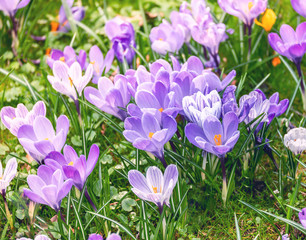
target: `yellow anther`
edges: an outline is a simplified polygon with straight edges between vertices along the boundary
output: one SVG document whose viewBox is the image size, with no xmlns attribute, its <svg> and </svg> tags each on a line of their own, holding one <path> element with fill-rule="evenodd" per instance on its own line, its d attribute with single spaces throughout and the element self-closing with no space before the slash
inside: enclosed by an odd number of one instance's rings
<svg viewBox="0 0 306 240">
<path fill-rule="evenodd" d="M 69 79 L 71 87 L 73 86 L 73 81 L 70 76 Z"/>
<path fill-rule="evenodd" d="M 164 112 L 162 111 L 165 109 L 162 108 L 158 109 L 160 112 Z"/>
<path fill-rule="evenodd" d="M 275 12 L 271 9 L 266 9 L 266 10 L 263 15 L 262 20 L 260 23 L 256 18 L 254 23 L 262 27 L 268 32 L 271 30 L 276 21 L 276 17 L 277 19 Z"/>
<path fill-rule="evenodd" d="M 95 61 L 92 61 L 89 63 L 94 65 L 95 63 Z"/>
<path fill-rule="evenodd" d="M 74 164 L 72 161 L 68 163 L 68 166 L 73 166 Z"/>
<path fill-rule="evenodd" d="M 162 41 L 163 41 L 163 38 L 160 38 L 157 40 Z"/>
<path fill-rule="evenodd" d="M 51 32 L 56 32 L 57 31 L 59 27 L 59 23 L 54 21 L 51 21 L 50 26 L 51 24 Z"/>
<path fill-rule="evenodd" d="M 214 137 L 214 141 L 217 146 L 218 146 L 222 145 L 221 136 L 221 134 L 216 135 Z"/>
<path fill-rule="evenodd" d="M 59 59 L 60 61 L 65 62 L 65 57 L 60 57 Z"/>
<path fill-rule="evenodd" d="M 157 193 L 157 187 L 153 187 L 152 185 L 153 192 L 156 193 Z"/>
<path fill-rule="evenodd" d="M 249 10 L 251 10 L 251 9 L 253 6 L 253 2 L 249 2 L 248 5 Z"/>
<path fill-rule="evenodd" d="M 154 133 L 152 132 L 149 133 L 149 138 L 151 139 L 153 137 Z"/>
<path fill-rule="evenodd" d="M 44 140 L 48 141 L 50 139 L 46 138 Z"/>
</svg>

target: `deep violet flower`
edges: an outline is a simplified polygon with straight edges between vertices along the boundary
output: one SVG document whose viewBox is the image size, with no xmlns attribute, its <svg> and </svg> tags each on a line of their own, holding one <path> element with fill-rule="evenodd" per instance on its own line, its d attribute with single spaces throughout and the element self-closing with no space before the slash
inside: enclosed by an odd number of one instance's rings
<svg viewBox="0 0 306 240">
<path fill-rule="evenodd" d="M 0 194 L 5 195 L 6 190 L 12 180 L 15 176 L 17 172 L 17 163 L 16 158 L 11 158 L 7 163 L 4 172 L 3 171 L 2 163 L 0 161 Z"/>
<path fill-rule="evenodd" d="M 128 176 L 129 183 L 133 186 L 132 190 L 137 196 L 143 200 L 152 202 L 158 206 L 161 214 L 164 205 L 170 206 L 170 198 L 178 179 L 178 170 L 175 165 L 171 164 L 165 169 L 164 176 L 160 169 L 154 166 L 149 167 L 146 173 L 146 177 L 140 172 L 136 170 L 129 171 Z"/>
<path fill-rule="evenodd" d="M 184 42 L 184 30 L 180 27 L 174 28 L 170 23 L 165 20 L 163 20 L 163 21 L 159 26 L 152 28 L 149 37 L 152 44 L 151 46 L 153 50 L 160 54 L 165 55 L 169 52 L 171 53 L 175 53 L 183 46 Z"/>
<path fill-rule="evenodd" d="M 72 179 L 75 187 L 82 191 L 82 190 L 87 179 L 93 170 L 96 164 L 99 157 L 99 149 L 97 145 L 93 144 L 90 149 L 87 159 L 84 155 L 78 156 L 76 152 L 70 145 L 66 145 L 63 150 L 64 155 L 59 152 L 53 152 L 49 153 L 45 160 L 45 164 L 49 167 L 54 171 L 58 169 L 62 170 L 64 174 L 64 179 Z"/>
<path fill-rule="evenodd" d="M 55 151 L 61 151 L 61 150 L 65 143 L 69 128 L 69 120 L 65 115 L 61 115 L 57 120 L 56 127 L 56 133 L 50 121 L 46 118 L 42 116 L 36 117 L 32 125 L 25 124 L 20 127 L 17 134 L 18 139 L 20 143 L 24 148 L 26 152 L 30 154 L 38 163 L 42 163 L 42 161 L 50 152 Z"/>
<path fill-rule="evenodd" d="M 177 124 L 174 118 L 162 112 L 161 120 L 161 124 L 155 116 L 150 113 L 144 113 L 141 118 L 137 117 L 128 117 L 124 122 L 125 131 L 124 129 L 123 134 L 128 141 L 132 143 L 134 147 L 143 150 L 150 152 L 156 156 L 163 164 L 166 168 L 167 165 L 164 158 L 164 146 L 172 137 L 175 133 L 177 129 Z"/>
<path fill-rule="evenodd" d="M 73 180 L 69 179 L 65 181 L 61 170 L 57 170 L 54 172 L 48 167 L 42 164 L 37 171 L 37 175 L 29 175 L 27 179 L 28 184 L 31 189 L 24 188 L 24 194 L 31 200 L 38 203 L 47 205 L 54 209 L 57 213 L 60 209 L 61 202 L 64 197 L 68 194 L 73 184 Z"/>
<path fill-rule="evenodd" d="M 53 30 L 55 31 L 62 32 L 64 33 L 70 31 L 71 27 L 66 15 L 64 7 L 62 5 L 59 11 L 57 28 Z M 75 6 L 73 7 L 74 0 L 67 0 L 68 8 L 69 6 L 73 19 L 76 21 L 81 21 L 85 16 L 85 11 L 84 7 Z"/>
<path fill-rule="evenodd" d="M 101 77 L 98 82 L 98 89 L 91 87 L 86 87 L 84 91 L 85 98 L 91 103 L 97 107 L 101 110 L 118 118 L 124 120 L 127 116 L 127 112 L 120 108 L 125 108 L 130 101 L 131 96 L 128 90 L 127 85 L 127 80 L 125 76 L 121 75 L 117 75 L 113 82 L 109 79 L 105 77 Z"/>
<path fill-rule="evenodd" d="M 244 22 L 247 26 L 251 26 L 252 25 L 255 18 L 256 18 L 267 9 L 267 0 L 218 0 L 219 5 L 223 10 L 229 14 L 237 17 Z"/>
<path fill-rule="evenodd" d="M 55 61 L 59 60 L 66 63 L 69 67 L 75 62 L 77 61 L 80 65 L 83 71 L 85 69 L 86 65 L 86 59 L 87 55 L 85 51 L 80 49 L 79 54 L 78 56 L 75 51 L 72 47 L 68 46 L 66 46 L 63 51 L 56 49 L 52 49 L 50 53 L 47 57 L 47 63 L 51 69 L 53 69 L 53 65 Z"/>
<path fill-rule="evenodd" d="M 43 101 L 38 101 L 33 107 L 31 111 L 27 111 L 29 110 L 22 104 L 18 104 L 16 108 L 15 108 L 8 106 L 2 108 L 0 112 L 0 114 L 1 120 L 5 127 L 8 128 L 13 135 L 17 136 L 18 131 L 21 126 L 25 124 L 27 124 L 32 125 L 36 117 L 41 116 L 45 117 L 46 113 L 46 107 Z"/>
<path fill-rule="evenodd" d="M 103 240 L 103 237 L 101 235 L 97 234 L 90 234 L 88 240 Z M 113 233 L 109 235 L 106 240 L 121 240 L 121 237 L 117 234 Z"/>
<path fill-rule="evenodd" d="M 112 49 L 108 51 L 104 59 L 103 54 L 98 46 L 95 45 L 91 47 L 89 54 L 89 58 L 90 62 L 93 66 L 94 70 L 93 75 L 93 83 L 98 83 L 99 78 L 102 76 L 102 73 L 106 73 L 105 74 L 110 70 L 114 57 L 114 50 Z"/>
<path fill-rule="evenodd" d="M 82 68 L 78 62 L 74 62 L 70 67 L 62 61 L 56 61 L 53 65 L 53 75 L 55 76 L 48 75 L 48 79 L 53 88 L 58 92 L 67 96 L 71 98 L 77 102 L 78 96 L 82 95 L 83 90 L 90 81 L 92 77 L 93 73 L 93 67 L 91 63 L 87 68 L 84 77 L 82 73 Z"/>
<path fill-rule="evenodd" d="M 224 157 L 227 152 L 231 151 L 234 147 L 239 138 L 240 133 L 238 129 L 238 119 L 235 113 L 229 112 L 223 117 L 222 124 L 216 116 L 210 115 L 203 119 L 201 127 L 195 123 L 189 123 L 185 128 L 185 132 L 188 139 L 191 143 L 198 147 L 219 157 Z"/>
<path fill-rule="evenodd" d="M 2 11 L 7 15 L 13 17 L 16 13 L 18 9 L 26 7 L 29 4 L 30 0 L 0 0 L 0 11 Z"/>
<path fill-rule="evenodd" d="M 306 228 L 306 208 L 304 208 L 300 211 L 302 212 L 299 212 L 299 219 L 303 227 Z"/>
<path fill-rule="evenodd" d="M 135 32 L 133 26 L 130 22 L 125 21 L 119 17 L 116 17 L 111 20 L 107 21 L 105 25 L 105 30 L 106 34 L 113 44 L 112 47 L 117 58 L 120 62 L 124 62 L 124 58 L 127 62 L 127 63 L 131 64 L 133 59 L 135 55 L 135 52 L 133 48 L 136 48 L 135 36 Z"/>
<path fill-rule="evenodd" d="M 291 3 L 293 8 L 297 13 L 305 18 L 306 18 L 306 2 L 303 0 L 291 0 Z"/>
</svg>

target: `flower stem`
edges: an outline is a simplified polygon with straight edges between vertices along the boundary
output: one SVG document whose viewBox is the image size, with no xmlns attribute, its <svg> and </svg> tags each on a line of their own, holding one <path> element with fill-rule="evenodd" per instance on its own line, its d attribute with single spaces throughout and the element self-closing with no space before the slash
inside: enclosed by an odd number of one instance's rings
<svg viewBox="0 0 306 240">
<path fill-rule="evenodd" d="M 13 223 L 13 219 L 8 207 L 8 204 L 6 198 L 6 194 L 5 189 L 4 191 L 3 189 L 1 194 L 3 198 L 6 212 L 7 218 L 11 228 L 12 231 L 14 227 Z"/>
<path fill-rule="evenodd" d="M 252 36 L 251 38 L 252 32 L 252 22 L 251 24 L 247 26 L 248 30 L 248 48 L 249 46 L 248 53 L 248 61 L 251 55 L 252 43 Z"/>
<path fill-rule="evenodd" d="M 221 71 L 219 67 L 218 54 L 213 54 L 215 55 L 212 55 L 214 62 L 216 66 L 216 70 L 219 76 L 221 75 Z"/>
<path fill-rule="evenodd" d="M 95 211 L 97 211 L 97 209 L 95 205 L 90 197 L 88 192 L 86 187 L 84 194 L 88 201 Z"/>
<path fill-rule="evenodd" d="M 205 151 L 204 150 L 202 155 L 203 155 L 202 169 L 205 170 L 206 169 L 207 159 L 207 152 Z M 205 173 L 203 172 L 201 172 L 201 176 L 203 181 L 205 180 Z"/>
<path fill-rule="evenodd" d="M 207 60 L 208 62 L 209 58 L 208 53 L 206 48 L 207 47 L 203 46 L 203 52 L 205 60 Z"/>
<path fill-rule="evenodd" d="M 159 158 L 165 168 L 167 168 L 168 165 L 167 164 L 165 160 L 164 155 L 163 155 L 160 157 Z"/>
<path fill-rule="evenodd" d="M 12 34 L 12 45 L 11 45 L 14 56 L 16 57 L 19 64 L 22 65 L 22 63 L 18 57 L 18 54 L 16 49 L 18 44 L 18 36 L 17 38 L 18 32 L 18 24 L 16 19 L 14 15 L 10 15 L 10 18 L 12 22 L 13 28 L 11 32 Z"/>
<path fill-rule="evenodd" d="M 303 108 L 305 112 L 306 110 L 306 95 L 304 81 L 302 72 L 301 67 L 301 61 L 299 61 L 295 63 L 298 73 L 300 81 L 300 86 L 301 88 L 302 94 Z"/>
<path fill-rule="evenodd" d="M 222 199 L 224 203 L 224 205 L 226 204 L 227 194 L 227 183 L 226 176 L 225 161 L 225 157 L 223 156 L 220 157 L 222 172 L 223 181 L 222 194 Z"/>
<path fill-rule="evenodd" d="M 164 216 L 162 224 L 163 226 L 163 239 L 166 240 L 166 219 Z"/>
</svg>

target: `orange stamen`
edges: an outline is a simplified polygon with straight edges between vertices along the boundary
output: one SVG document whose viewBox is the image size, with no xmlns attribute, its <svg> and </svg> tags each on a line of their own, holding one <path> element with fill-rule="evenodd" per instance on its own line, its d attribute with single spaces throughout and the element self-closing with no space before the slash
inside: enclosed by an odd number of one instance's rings
<svg viewBox="0 0 306 240">
<path fill-rule="evenodd" d="M 51 49 L 52 48 L 47 48 L 45 54 L 50 57 Z"/>
<path fill-rule="evenodd" d="M 50 26 L 51 24 L 51 32 L 56 32 L 57 31 L 59 27 L 59 23 L 54 21 L 51 21 Z"/>
<path fill-rule="evenodd" d="M 162 111 L 165 109 L 162 108 L 158 109 L 160 112 L 164 112 Z"/>
<path fill-rule="evenodd" d="M 217 146 L 218 146 L 222 145 L 221 136 L 221 134 L 216 135 L 214 137 L 214 141 Z"/>
<path fill-rule="evenodd" d="M 151 139 L 153 137 L 154 133 L 152 132 L 149 133 L 149 138 Z"/>
<path fill-rule="evenodd" d="M 281 64 L 281 61 L 279 57 L 275 57 L 274 59 L 273 57 L 272 64 L 274 67 L 275 67 L 280 64 Z"/>
</svg>

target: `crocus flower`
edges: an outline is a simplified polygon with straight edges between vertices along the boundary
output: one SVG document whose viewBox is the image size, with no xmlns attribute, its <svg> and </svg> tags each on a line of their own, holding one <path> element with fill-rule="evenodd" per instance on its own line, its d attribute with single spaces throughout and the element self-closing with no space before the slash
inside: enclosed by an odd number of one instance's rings
<svg viewBox="0 0 306 240">
<path fill-rule="evenodd" d="M 267 32 L 271 31 L 272 28 L 276 21 L 276 17 L 277 19 L 275 12 L 271 9 L 266 9 L 266 10 L 262 17 L 261 22 L 259 22 L 256 18 L 254 23 L 264 28 Z"/>
<path fill-rule="evenodd" d="M 303 227 L 306 228 L 306 208 L 303 208 L 301 212 L 299 212 L 299 219 Z"/>
<path fill-rule="evenodd" d="M 274 33 L 270 33 L 268 36 L 269 42 L 272 48 L 281 55 L 285 56 L 296 64 L 300 63 L 306 51 L 306 36 L 305 38 L 306 30 L 306 22 L 302 22 L 304 23 L 299 24 L 295 32 L 294 30 L 291 26 L 284 24 L 283 24 L 280 29 L 280 33 L 281 39 L 278 34 Z"/>
<path fill-rule="evenodd" d="M 15 176 L 17 172 L 17 163 L 16 158 L 11 158 L 7 163 L 4 172 L 3 171 L 2 164 L 0 161 L 0 194 L 4 195 L 3 194 L 7 191 L 6 190 L 12 180 Z"/>
<path fill-rule="evenodd" d="M 117 75 L 113 82 L 109 79 L 105 77 L 101 77 L 98 82 L 98 89 L 91 87 L 86 87 L 84 91 L 85 98 L 91 103 L 97 107 L 101 110 L 118 118 L 124 120 L 127 116 L 127 112 L 120 108 L 125 108 L 130 101 L 131 96 L 128 90 L 127 85 L 127 80 L 125 76 L 121 75 Z"/>
<path fill-rule="evenodd" d="M 66 63 L 69 67 L 75 62 L 77 61 L 80 65 L 83 71 L 85 69 L 86 63 L 86 59 L 87 55 L 85 51 L 84 50 L 80 50 L 79 53 L 79 55 L 76 54 L 74 49 L 72 47 L 68 46 L 66 46 L 63 51 L 56 49 L 52 49 L 50 53 L 47 58 L 47 63 L 51 69 L 53 69 L 53 65 L 55 61 L 59 60 Z"/>
<path fill-rule="evenodd" d="M 38 235 L 33 239 L 35 240 L 51 240 L 48 236 L 44 235 Z M 23 237 L 16 240 L 33 240 L 29 238 L 25 238 Z"/>
<path fill-rule="evenodd" d="M 184 97 L 183 102 L 183 106 L 184 112 L 187 117 L 191 122 L 196 123 L 200 126 L 201 126 L 203 119 L 210 115 L 213 115 L 220 119 L 221 113 L 221 106 L 222 104 L 221 99 L 217 91 L 213 89 L 213 91 L 206 95 L 200 92 L 198 92 L 191 96 L 188 96 Z"/>
<path fill-rule="evenodd" d="M 305 18 L 306 18 L 306 2 L 303 0 L 291 0 L 291 3 L 294 10 L 299 14 Z"/>
<path fill-rule="evenodd" d="M 86 180 L 93 170 L 97 162 L 99 155 L 99 149 L 97 145 L 93 144 L 90 149 L 87 161 L 85 155 L 78 156 L 75 150 L 70 146 L 66 145 L 63 150 L 63 155 L 59 152 L 53 152 L 49 153 L 45 160 L 45 164 L 49 167 L 54 170 L 60 169 L 63 171 L 65 179 L 72 179 L 75 187 L 82 191 Z"/>
<path fill-rule="evenodd" d="M 42 164 L 37 171 L 37 175 L 29 175 L 27 179 L 28 184 L 31 189 L 24 188 L 24 193 L 26 197 L 35 202 L 49 206 L 58 212 L 60 209 L 61 202 L 64 197 L 69 193 L 73 184 L 73 180 L 69 179 L 65 181 L 61 170 L 57 170 L 54 172 L 48 167 Z"/>
<path fill-rule="evenodd" d="M 103 72 L 106 74 L 109 71 L 113 61 L 114 55 L 114 51 L 113 49 L 109 50 L 104 59 L 103 54 L 98 46 L 94 45 L 95 46 L 91 47 L 89 54 L 90 63 L 92 63 L 94 69 L 93 74 L 93 83 L 97 83 Z"/>
<path fill-rule="evenodd" d="M 64 6 L 61 6 L 58 17 L 58 24 L 55 25 L 58 26 L 54 29 L 53 30 L 58 32 L 62 32 L 64 33 L 70 31 L 71 27 L 66 15 L 64 8 Z M 85 9 L 82 7 L 77 6 L 73 7 L 74 0 L 66 0 L 67 4 L 70 9 L 72 16 L 75 21 L 81 21 L 85 16 Z"/>
<path fill-rule="evenodd" d="M 160 169 L 154 166 L 149 167 L 146 173 L 146 178 L 143 174 L 136 170 L 129 171 L 128 175 L 128 179 L 133 188 L 132 190 L 137 196 L 143 200 L 152 202 L 159 207 L 160 212 L 162 212 L 163 206 L 166 205 L 170 208 L 170 198 L 178 179 L 178 170 L 176 165 L 170 164 L 166 169 L 163 175 Z"/>
<path fill-rule="evenodd" d="M 30 0 L 0 0 L 0 11 L 2 11 L 7 15 L 13 17 L 16 13 L 18 9 L 23 8 L 29 4 Z"/>
<path fill-rule="evenodd" d="M 284 234 L 286 235 L 282 235 L 282 240 L 290 240 L 290 239 L 288 235 L 289 234 Z"/>
<path fill-rule="evenodd" d="M 284 145 L 292 151 L 295 155 L 299 155 L 300 154 L 304 151 L 306 150 L 306 128 L 299 127 L 301 128 L 295 128 L 290 130 L 284 137 Z"/>
<path fill-rule="evenodd" d="M 233 15 L 237 17 L 243 21 L 247 26 L 251 26 L 252 25 L 255 18 L 256 18 L 262 13 L 266 10 L 268 0 L 218 0 L 218 3 L 221 8 L 226 12 L 231 15 Z"/>
<path fill-rule="evenodd" d="M 71 98 L 75 101 L 79 98 L 77 97 L 81 95 L 83 90 L 90 81 L 92 77 L 93 73 L 93 67 L 91 63 L 87 68 L 84 76 L 82 76 L 82 68 L 78 62 L 74 62 L 70 67 L 62 61 L 56 61 L 53 65 L 53 76 L 48 75 L 48 79 L 53 88 L 58 92 L 67 96 Z"/>
<path fill-rule="evenodd" d="M 36 117 L 32 125 L 25 124 L 19 128 L 17 135 L 18 139 L 20 143 L 24 148 L 26 152 L 30 154 L 38 163 L 41 163 L 44 158 L 52 151 L 61 151 L 61 150 L 65 143 L 69 128 L 69 120 L 65 115 L 61 115 L 57 120 L 56 127 L 56 133 L 50 121 L 46 118 L 42 116 Z"/>
<path fill-rule="evenodd" d="M 161 124 L 155 116 L 150 113 L 144 113 L 141 118 L 135 117 L 128 117 L 124 122 L 125 131 L 124 129 L 123 134 L 128 141 L 132 143 L 134 147 L 143 150 L 150 152 L 160 159 L 164 166 L 166 167 L 167 165 L 164 159 L 164 146 L 172 137 L 175 133 L 177 129 L 177 124 L 174 118 L 162 112 Z"/>
<path fill-rule="evenodd" d="M 111 20 L 107 21 L 105 25 L 105 30 L 106 34 L 113 44 L 112 48 L 113 48 L 116 56 L 119 61 L 123 63 L 124 59 L 130 64 L 135 56 L 135 52 L 133 48 L 136 48 L 135 36 L 135 32 L 132 24 L 128 22 L 123 20 L 119 17 L 116 17 Z"/>
<path fill-rule="evenodd" d="M 231 151 L 234 147 L 239 138 L 240 134 L 238 127 L 238 119 L 235 113 L 229 112 L 223 117 L 222 124 L 216 116 L 210 115 L 203 119 L 201 127 L 195 123 L 189 123 L 185 128 L 185 132 L 188 139 L 191 143 L 198 147 L 219 157 L 224 157 L 227 152 Z"/>
<path fill-rule="evenodd" d="M 103 237 L 101 235 L 97 234 L 90 234 L 88 240 L 103 240 Z M 109 235 L 106 240 L 121 240 L 121 237 L 117 234 L 113 233 Z"/>
<path fill-rule="evenodd" d="M 182 28 L 177 28 L 175 29 L 170 23 L 165 20 L 163 20 L 163 21 L 159 26 L 152 28 L 149 37 L 152 44 L 151 46 L 153 50 L 160 54 L 165 55 L 169 52 L 171 53 L 175 53 L 183 46 L 184 42 L 184 33 Z"/>
<path fill-rule="evenodd" d="M 196 24 L 193 18 L 190 14 L 187 14 L 182 12 L 172 11 L 170 15 L 170 19 L 173 27 L 175 28 L 173 29 L 180 28 L 181 28 L 182 31 L 184 36 L 184 42 L 189 43 L 191 36 L 190 26 L 191 26 Z"/>
<path fill-rule="evenodd" d="M 33 107 L 31 111 L 27 111 L 29 110 L 22 104 L 18 104 L 16 108 L 15 108 L 8 106 L 2 108 L 0 112 L 0 114 L 1 120 L 5 127 L 8 128 L 11 133 L 16 136 L 20 127 L 25 124 L 27 124 L 32 125 L 36 117 L 41 116 L 45 117 L 46 113 L 46 107 L 43 101 L 38 101 Z"/>
</svg>

